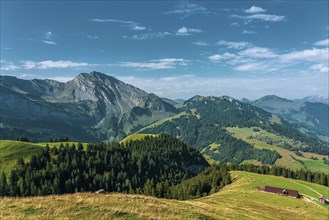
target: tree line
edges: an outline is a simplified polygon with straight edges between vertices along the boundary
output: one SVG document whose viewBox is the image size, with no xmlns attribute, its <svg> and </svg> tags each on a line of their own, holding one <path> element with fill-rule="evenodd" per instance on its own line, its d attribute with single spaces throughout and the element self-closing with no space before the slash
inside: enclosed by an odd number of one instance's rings
<svg viewBox="0 0 329 220">
<path fill-rule="evenodd" d="M 278 176 L 299 180 L 301 180 L 325 186 L 329 186 L 329 174 L 326 174 L 322 172 L 313 172 L 309 170 L 301 169 L 293 170 L 289 168 L 280 166 L 274 166 L 270 167 L 266 165 L 243 164 L 228 164 L 228 169 L 231 170 L 237 170 L 257 173 L 262 174 Z"/>
</svg>

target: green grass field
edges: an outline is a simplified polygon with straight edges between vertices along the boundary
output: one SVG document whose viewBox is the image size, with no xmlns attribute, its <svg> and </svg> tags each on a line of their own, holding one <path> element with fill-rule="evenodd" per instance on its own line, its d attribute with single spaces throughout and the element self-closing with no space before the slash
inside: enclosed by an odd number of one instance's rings
<svg viewBox="0 0 329 220">
<path fill-rule="evenodd" d="M 231 172 L 234 182 L 224 188 L 219 192 L 209 196 L 193 200 L 182 201 L 156 198 L 142 195 L 133 195 L 113 193 L 107 194 L 103 194 L 81 193 L 68 195 L 52 196 L 29 198 L 4 198 L 0 200 L 0 219 L 94 219 L 201 219 L 315 219 L 328 219 L 329 213 L 329 207 L 306 199 L 298 199 L 257 191 L 254 187 L 268 185 L 298 190 L 301 193 L 317 198 L 319 193 L 329 197 L 329 191 L 327 187 L 301 181 L 296 181 L 280 177 L 237 171 Z M 311 187 L 315 192 L 306 187 Z"/>
<path fill-rule="evenodd" d="M 295 142 L 289 139 L 268 132 L 262 129 L 258 128 L 261 131 L 257 133 L 253 132 L 254 127 L 248 128 L 229 127 L 231 128 L 226 128 L 233 136 L 246 142 L 252 145 L 256 148 L 263 149 L 267 149 L 277 151 L 282 157 L 275 162 L 276 165 L 284 166 L 288 167 L 292 169 L 309 169 L 313 171 L 321 171 L 319 172 L 329 173 L 329 165 L 324 164 L 323 159 L 324 156 L 322 155 L 311 153 L 302 153 L 302 156 L 298 156 L 292 151 L 283 148 L 279 146 L 275 142 L 272 146 L 264 141 L 256 139 L 250 139 L 246 137 L 252 136 L 255 137 L 256 135 L 262 137 L 269 137 L 275 141 L 283 143 L 287 143 L 293 146 L 298 148 L 300 146 L 306 146 L 300 142 Z M 311 158 L 318 158 L 318 161 Z"/>
</svg>

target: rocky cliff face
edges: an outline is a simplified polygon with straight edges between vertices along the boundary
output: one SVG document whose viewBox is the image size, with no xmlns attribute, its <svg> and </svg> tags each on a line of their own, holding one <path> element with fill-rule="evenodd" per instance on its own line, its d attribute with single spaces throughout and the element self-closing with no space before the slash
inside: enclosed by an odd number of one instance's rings
<svg viewBox="0 0 329 220">
<path fill-rule="evenodd" d="M 111 140 L 117 140 L 137 128 L 153 122 L 162 118 L 167 117 L 177 112 L 173 106 L 165 102 L 154 94 L 149 94 L 144 91 L 130 85 L 124 83 L 108 75 L 97 72 L 82 73 L 67 83 L 63 83 L 52 80 L 24 80 L 13 77 L 5 76 L 1 76 L 0 81 L 0 97 L 1 101 L 0 110 L 1 123 L 0 126 L 1 131 L 0 138 L 17 138 L 17 136 L 28 136 L 36 140 L 47 140 L 64 136 L 68 136 L 72 139 L 90 141 Z M 140 110 L 136 116 L 136 108 L 140 108 Z"/>
</svg>

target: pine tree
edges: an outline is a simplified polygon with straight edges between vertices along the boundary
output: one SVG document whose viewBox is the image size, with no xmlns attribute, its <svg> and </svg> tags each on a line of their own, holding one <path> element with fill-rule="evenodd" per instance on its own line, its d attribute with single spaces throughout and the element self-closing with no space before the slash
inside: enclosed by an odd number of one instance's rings
<svg viewBox="0 0 329 220">
<path fill-rule="evenodd" d="M 0 196 L 5 196 L 9 195 L 9 189 L 7 181 L 6 174 L 3 172 L 2 171 L 0 178 Z"/>
<path fill-rule="evenodd" d="M 154 182 L 153 179 L 147 179 L 147 180 L 144 186 L 143 190 L 144 194 L 154 196 L 155 194 L 154 186 Z"/>
<path fill-rule="evenodd" d="M 19 195 L 19 193 L 17 185 L 18 178 L 17 174 L 15 170 L 11 171 L 9 179 L 9 192 L 11 196 L 15 196 Z"/>
</svg>

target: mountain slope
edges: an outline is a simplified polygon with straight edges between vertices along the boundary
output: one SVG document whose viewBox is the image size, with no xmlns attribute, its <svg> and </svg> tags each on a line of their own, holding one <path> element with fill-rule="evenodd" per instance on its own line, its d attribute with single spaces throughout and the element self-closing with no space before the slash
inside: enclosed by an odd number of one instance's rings
<svg viewBox="0 0 329 220">
<path fill-rule="evenodd" d="M 104 195 L 102 194 L 80 193 L 67 195 L 26 198 L 2 198 L 0 201 L 0 216 L 8 217 L 9 216 L 14 219 L 42 219 L 46 216 L 51 216 L 58 219 L 96 219 L 102 217 L 109 219 L 250 219 L 248 218 L 258 219 L 327 219 L 328 215 L 328 210 L 325 206 L 307 199 L 297 199 L 269 193 L 265 193 L 255 190 L 255 187 L 262 187 L 266 185 L 298 190 L 301 193 L 318 199 L 319 193 L 329 198 L 327 187 L 301 181 L 295 181 L 280 177 L 236 171 L 231 173 L 235 181 L 218 192 L 212 195 L 198 199 L 183 201 L 164 199 L 160 199 L 148 196 L 113 193 Z"/>
<path fill-rule="evenodd" d="M 62 83 L 51 80 L 24 80 L 13 77 L 5 76 L 0 76 L 0 98 L 2 103 L 0 107 L 1 124 L 0 129 L 1 139 L 15 139 L 19 136 L 27 136 L 36 141 L 43 141 L 64 136 L 68 136 L 72 139 L 82 141 L 118 140 L 127 135 L 132 130 L 177 113 L 177 110 L 171 105 L 153 94 L 149 94 L 137 88 L 122 82 L 108 75 L 96 72 L 82 73 L 67 83 Z"/>
<path fill-rule="evenodd" d="M 285 99 L 277 96 L 272 95 L 270 96 L 265 96 L 250 103 L 265 110 L 278 115 L 290 122 L 297 124 L 310 130 L 318 133 L 322 135 L 329 136 L 329 105 L 324 103 L 300 102 Z"/>
<path fill-rule="evenodd" d="M 147 133 L 160 134 L 165 133 L 181 139 L 201 150 L 207 156 L 217 161 L 226 161 L 236 163 L 240 163 L 245 160 L 257 160 L 267 164 L 274 164 L 276 160 L 281 157 L 277 152 L 270 149 L 260 148 L 256 148 L 245 141 L 236 138 L 225 128 L 234 127 L 257 127 L 294 141 L 300 141 L 304 144 L 297 148 L 304 151 L 316 152 L 322 154 L 327 154 L 329 149 L 324 143 L 316 138 L 309 137 L 303 134 L 284 120 L 276 116 L 261 109 L 245 103 L 240 102 L 230 97 L 225 96 L 221 97 L 208 97 L 196 96 L 184 102 L 181 113 L 171 117 L 152 124 L 138 131 L 137 133 Z"/>
</svg>

